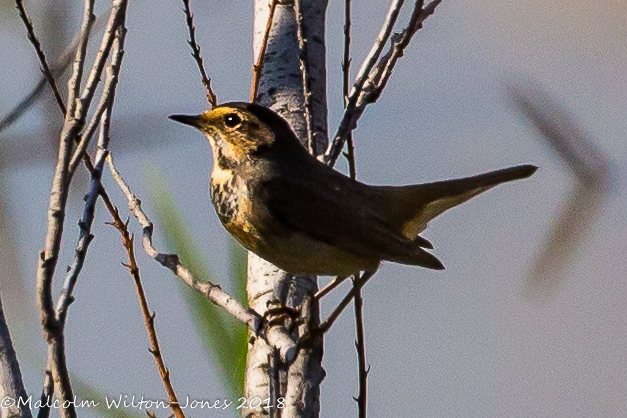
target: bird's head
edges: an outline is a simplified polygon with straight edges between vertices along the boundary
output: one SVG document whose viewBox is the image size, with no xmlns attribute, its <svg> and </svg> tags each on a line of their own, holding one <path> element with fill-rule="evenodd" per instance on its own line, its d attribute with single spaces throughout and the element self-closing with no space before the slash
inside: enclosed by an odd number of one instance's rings
<svg viewBox="0 0 627 418">
<path fill-rule="evenodd" d="M 170 115 L 170 119 L 196 128 L 208 137 L 216 162 L 223 163 L 222 158 L 237 163 L 250 158 L 263 148 L 268 148 L 279 142 L 288 140 L 292 141 L 296 139 L 294 134 L 286 121 L 273 111 L 265 107 L 255 104 L 239 102 L 223 104 L 201 114 L 193 116 L 187 115 Z"/>
</svg>

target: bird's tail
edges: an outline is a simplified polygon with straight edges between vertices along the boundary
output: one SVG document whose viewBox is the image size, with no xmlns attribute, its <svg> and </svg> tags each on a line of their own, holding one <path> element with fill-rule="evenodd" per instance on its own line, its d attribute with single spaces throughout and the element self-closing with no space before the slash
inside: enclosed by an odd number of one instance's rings
<svg viewBox="0 0 627 418">
<path fill-rule="evenodd" d="M 393 187 L 376 187 L 376 193 L 381 200 L 381 204 L 385 207 L 386 217 L 395 229 L 411 240 L 422 239 L 416 235 L 424 230 L 430 221 L 445 211 L 464 202 L 481 193 L 501 183 L 530 177 L 538 168 L 531 165 L 521 165 L 465 178 L 441 181 L 427 184 Z"/>
</svg>

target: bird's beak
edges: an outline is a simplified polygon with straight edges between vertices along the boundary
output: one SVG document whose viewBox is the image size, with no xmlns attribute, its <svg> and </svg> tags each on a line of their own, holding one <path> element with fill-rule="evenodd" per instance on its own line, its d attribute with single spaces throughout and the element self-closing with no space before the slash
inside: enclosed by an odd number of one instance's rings
<svg viewBox="0 0 627 418">
<path fill-rule="evenodd" d="M 168 118 L 177 122 L 195 127 L 196 128 L 200 128 L 201 126 L 201 116 L 199 115 L 169 115 Z"/>
</svg>

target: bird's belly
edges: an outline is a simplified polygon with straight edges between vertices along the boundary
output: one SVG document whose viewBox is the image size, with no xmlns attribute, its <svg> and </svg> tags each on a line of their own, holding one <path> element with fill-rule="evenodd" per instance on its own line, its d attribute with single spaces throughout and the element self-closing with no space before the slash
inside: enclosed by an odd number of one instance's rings
<svg viewBox="0 0 627 418">
<path fill-rule="evenodd" d="M 261 237 L 259 233 L 251 228 L 244 228 L 241 224 L 231 223 L 225 225 L 231 234 L 245 247 L 259 256 L 287 272 L 294 274 L 345 276 L 357 273 L 364 270 L 375 270 L 381 260 L 362 258 L 320 241 L 315 240 L 297 232 L 283 233 L 273 236 L 266 234 Z"/>
</svg>

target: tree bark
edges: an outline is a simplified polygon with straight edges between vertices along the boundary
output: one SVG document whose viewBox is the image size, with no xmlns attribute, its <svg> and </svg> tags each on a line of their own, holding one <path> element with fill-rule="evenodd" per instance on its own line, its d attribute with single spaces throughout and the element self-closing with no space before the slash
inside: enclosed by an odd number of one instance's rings
<svg viewBox="0 0 627 418">
<path fill-rule="evenodd" d="M 312 93 L 312 132 L 318 154 L 323 153 L 327 146 L 326 63 L 324 36 L 327 0 L 302 0 L 301 7 L 304 18 L 304 38 L 307 43 L 307 56 L 299 59 L 300 51 L 297 36 L 297 26 L 293 3 L 280 3 L 276 10 L 268 43 L 258 96 L 258 103 L 270 107 L 288 121 L 303 143 L 308 138 L 305 117 L 302 74 L 300 69 L 301 61 L 308 65 L 309 87 Z M 272 403 L 275 407 L 272 411 L 262 406 L 243 410 L 243 417 L 279 416 L 283 418 L 302 417 L 318 417 L 320 410 L 320 386 L 325 374 L 321 365 L 322 355 L 322 338 L 317 339 L 312 345 L 300 350 L 297 358 L 289 367 L 279 361 L 265 341 L 259 338 L 253 339 L 251 333 L 246 370 L 245 396 L 248 401 L 255 397 L 265 400 L 270 397 L 271 387 L 276 389 L 276 398 L 284 398 L 281 409 L 274 399 Z M 249 306 L 261 314 L 265 313 L 271 300 L 278 300 L 286 306 L 301 309 L 301 317 L 307 325 L 296 326 L 292 336 L 296 341 L 308 327 L 319 323 L 319 306 L 311 301 L 318 288 L 316 276 L 292 276 L 253 254 L 249 253 L 248 282 L 247 287 Z M 269 0 L 255 0 L 253 42 L 254 58 L 260 49 L 269 11 Z M 276 375 L 279 382 L 270 382 Z"/>
</svg>

